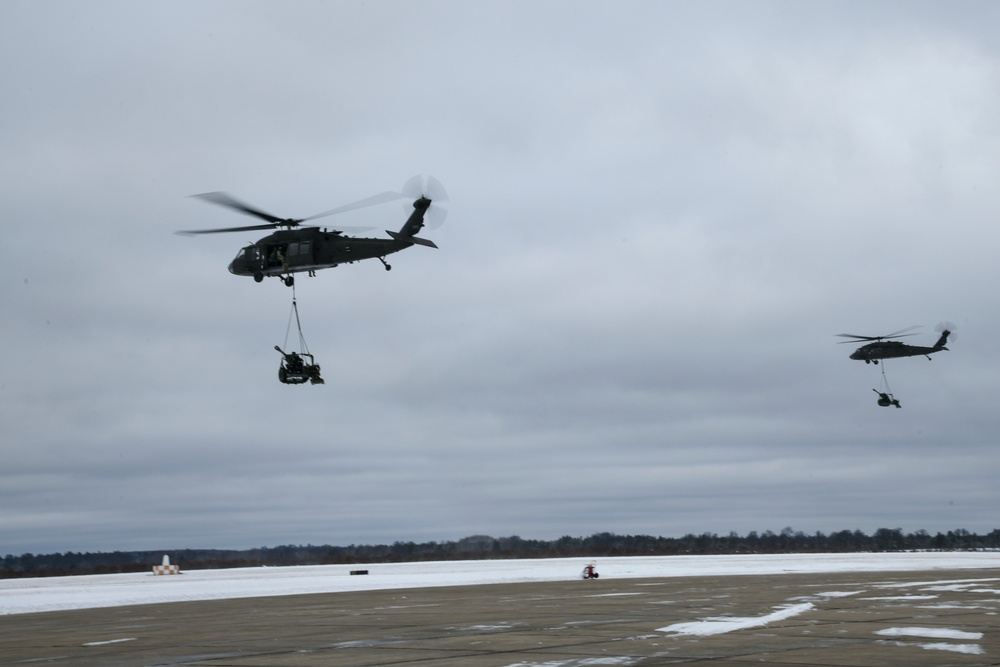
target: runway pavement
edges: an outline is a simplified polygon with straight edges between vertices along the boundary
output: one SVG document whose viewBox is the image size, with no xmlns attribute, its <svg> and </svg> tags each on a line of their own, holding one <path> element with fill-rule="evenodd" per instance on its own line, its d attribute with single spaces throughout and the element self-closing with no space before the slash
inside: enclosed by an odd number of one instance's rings
<svg viewBox="0 0 1000 667">
<path fill-rule="evenodd" d="M 573 581 L 338 593 L 182 603 L 0 616 L 0 664 L 85 666 L 344 667 L 417 665 L 424 667 L 587 667 L 603 665 L 639 666 L 688 664 L 734 666 L 757 664 L 869 667 L 882 666 L 1000 665 L 1000 570 L 810 574 Z"/>
</svg>

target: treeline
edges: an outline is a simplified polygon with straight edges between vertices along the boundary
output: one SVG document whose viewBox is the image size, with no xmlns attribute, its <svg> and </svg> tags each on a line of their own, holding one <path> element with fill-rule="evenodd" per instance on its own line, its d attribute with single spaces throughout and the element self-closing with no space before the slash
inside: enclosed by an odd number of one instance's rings
<svg viewBox="0 0 1000 667">
<path fill-rule="evenodd" d="M 416 543 L 397 541 L 390 545 L 312 546 L 292 545 L 241 550 L 190 549 L 146 551 L 8 555 L 0 561 L 0 578 L 56 576 L 150 571 L 166 555 L 183 569 L 214 569 L 244 567 L 338 564 L 357 564 L 422 561 L 575 557 L 737 554 L 828 553 L 930 550 L 973 550 L 1000 549 L 1000 528 L 982 536 L 962 529 L 932 535 L 923 530 L 907 534 L 898 529 L 879 528 L 871 536 L 859 530 L 809 534 L 786 528 L 778 533 L 754 531 L 742 536 L 732 532 L 724 536 L 713 533 L 691 534 L 678 538 L 600 533 L 587 537 L 564 536 L 554 540 L 529 540 L 516 536 L 496 538 L 482 535 L 468 537 L 457 541 Z"/>
</svg>

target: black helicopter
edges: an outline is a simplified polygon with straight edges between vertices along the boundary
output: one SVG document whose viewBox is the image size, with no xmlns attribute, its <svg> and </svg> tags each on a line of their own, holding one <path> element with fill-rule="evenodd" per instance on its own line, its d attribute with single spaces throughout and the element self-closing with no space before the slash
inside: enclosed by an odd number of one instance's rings
<svg viewBox="0 0 1000 667">
<path fill-rule="evenodd" d="M 177 234 L 191 235 L 273 229 L 277 231 L 241 249 L 227 269 L 234 275 L 251 276 L 259 283 L 267 276 L 280 277 L 288 287 L 294 285 L 294 273 L 307 272 L 312 277 L 317 270 L 373 258 L 379 259 L 387 271 L 392 269 L 384 257 L 415 245 L 437 248 L 436 244 L 417 235 L 427 222 L 432 228 L 443 222 L 446 212 L 437 205 L 447 201 L 447 194 L 440 182 L 429 176 L 414 176 L 405 184 L 401 193 L 385 192 L 303 219 L 280 218 L 243 203 L 225 193 L 217 192 L 195 195 L 203 200 L 265 220 L 267 224 L 215 229 L 182 231 Z M 313 226 L 301 226 L 305 222 L 379 204 L 402 198 L 414 198 L 413 211 L 398 232 L 387 231 L 391 239 L 368 238 L 345 236 L 341 230 L 328 230 Z"/>
<path fill-rule="evenodd" d="M 880 359 L 898 358 L 913 356 L 925 356 L 929 359 L 931 354 L 948 349 L 946 344 L 954 326 L 949 323 L 941 323 L 937 328 L 941 335 L 932 347 L 909 345 L 892 339 L 915 335 L 907 332 L 920 327 L 916 326 L 906 328 L 884 336 L 862 336 L 850 334 L 837 334 L 841 337 L 851 338 L 851 341 L 841 341 L 841 343 L 864 341 L 872 341 L 856 349 L 849 357 L 854 360 L 863 360 L 867 363 L 878 364 Z"/>
</svg>

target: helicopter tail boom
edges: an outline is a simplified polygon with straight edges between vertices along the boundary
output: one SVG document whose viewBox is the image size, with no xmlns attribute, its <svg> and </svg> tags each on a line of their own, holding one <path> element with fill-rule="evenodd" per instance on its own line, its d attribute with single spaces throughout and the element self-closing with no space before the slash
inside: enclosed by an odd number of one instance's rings
<svg viewBox="0 0 1000 667">
<path fill-rule="evenodd" d="M 413 206 L 414 210 L 400 230 L 397 233 L 390 230 L 385 230 L 394 240 L 406 243 L 418 244 L 428 247 L 437 248 L 436 244 L 429 240 L 415 236 L 425 225 L 424 217 L 431 204 L 431 200 L 425 197 L 421 197 L 413 202 Z"/>
</svg>

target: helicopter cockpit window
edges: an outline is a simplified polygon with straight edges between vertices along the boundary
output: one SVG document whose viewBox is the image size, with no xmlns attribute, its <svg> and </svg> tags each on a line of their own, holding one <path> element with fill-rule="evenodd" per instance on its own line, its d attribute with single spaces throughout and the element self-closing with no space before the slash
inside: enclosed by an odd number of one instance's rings
<svg viewBox="0 0 1000 667">
<path fill-rule="evenodd" d="M 248 246 L 240 249 L 235 259 L 238 261 L 243 260 L 247 260 L 252 261 L 257 260 L 259 256 L 257 246 Z"/>
</svg>

